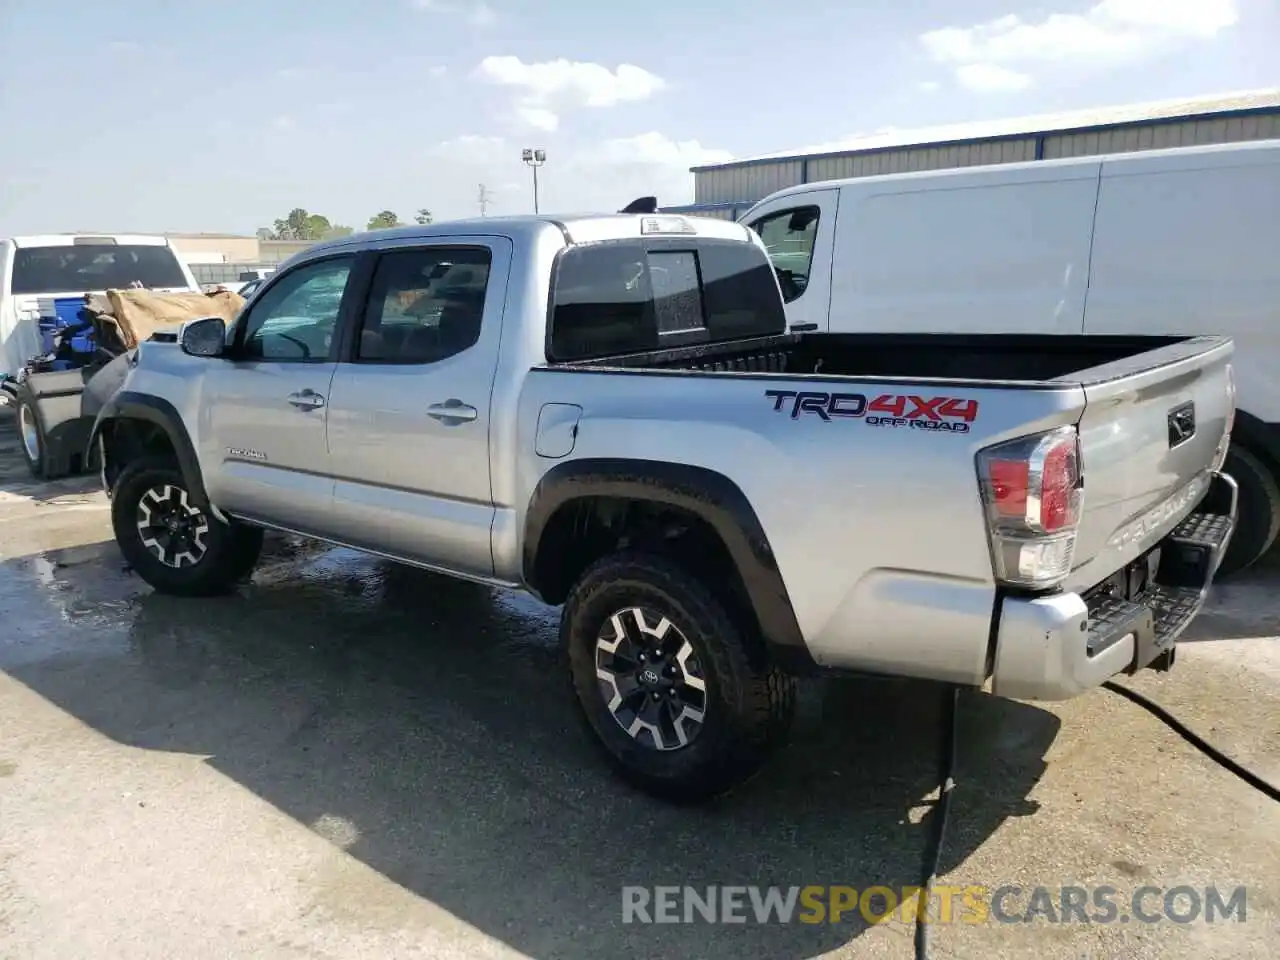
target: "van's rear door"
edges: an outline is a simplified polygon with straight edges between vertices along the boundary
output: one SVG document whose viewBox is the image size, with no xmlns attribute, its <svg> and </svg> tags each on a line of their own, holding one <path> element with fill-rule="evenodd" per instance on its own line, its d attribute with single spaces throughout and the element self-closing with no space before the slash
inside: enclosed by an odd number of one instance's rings
<svg viewBox="0 0 1280 960">
<path fill-rule="evenodd" d="M 1084 492 L 1075 556 L 1076 565 L 1066 587 L 1079 591 L 1098 583 L 1158 543 L 1194 507 L 1207 488 L 1208 477 L 1224 453 L 1234 408 L 1234 387 L 1231 363 L 1234 345 L 1228 337 L 1200 337 L 1184 340 L 1061 378 L 1079 383 L 1085 391 L 1086 407 L 1079 424 Z"/>
</svg>

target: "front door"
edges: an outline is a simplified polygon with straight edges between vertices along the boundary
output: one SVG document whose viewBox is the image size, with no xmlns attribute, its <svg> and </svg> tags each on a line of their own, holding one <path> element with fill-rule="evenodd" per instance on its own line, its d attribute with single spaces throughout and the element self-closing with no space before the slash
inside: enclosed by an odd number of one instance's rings
<svg viewBox="0 0 1280 960">
<path fill-rule="evenodd" d="M 225 511 L 307 532 L 324 534 L 323 522 L 331 510 L 333 481 L 329 466 L 326 430 L 330 385 L 334 375 L 339 317 L 356 256 L 349 254 L 302 263 L 278 275 L 236 320 L 237 335 L 231 358 L 208 372 L 201 406 L 208 421 L 201 433 L 205 446 L 201 460 L 218 466 L 207 472 L 206 485 L 212 501 Z"/>
<path fill-rule="evenodd" d="M 330 391 L 328 434 L 334 485 L 334 518 L 344 542 L 464 574 L 487 577 L 494 573 L 490 542 L 494 511 L 490 474 L 490 399 L 494 383 L 511 250 L 510 241 L 494 237 L 454 238 L 381 253 L 374 265 L 370 293 L 348 362 L 339 363 Z"/>
<path fill-rule="evenodd" d="M 812 191 L 786 196 L 752 211 L 748 226 L 760 235 L 778 275 L 785 303 L 788 328 L 793 331 L 828 331 L 830 302 L 831 260 L 839 190 L 830 189 Z"/>
</svg>

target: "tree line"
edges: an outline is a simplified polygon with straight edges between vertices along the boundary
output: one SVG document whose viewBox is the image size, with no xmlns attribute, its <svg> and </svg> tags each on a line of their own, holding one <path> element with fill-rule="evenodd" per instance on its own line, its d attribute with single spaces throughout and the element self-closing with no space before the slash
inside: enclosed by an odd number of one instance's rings
<svg viewBox="0 0 1280 960">
<path fill-rule="evenodd" d="M 352 227 L 333 223 L 326 217 L 299 207 L 292 210 L 283 218 L 275 220 L 272 227 L 260 227 L 256 233 L 260 240 L 287 240 L 320 241 L 350 235 L 355 231 Z M 365 229 L 370 231 L 406 225 L 393 210 L 382 210 L 369 219 Z M 425 225 L 434 221 L 430 209 L 420 208 L 412 219 L 416 224 Z"/>
</svg>

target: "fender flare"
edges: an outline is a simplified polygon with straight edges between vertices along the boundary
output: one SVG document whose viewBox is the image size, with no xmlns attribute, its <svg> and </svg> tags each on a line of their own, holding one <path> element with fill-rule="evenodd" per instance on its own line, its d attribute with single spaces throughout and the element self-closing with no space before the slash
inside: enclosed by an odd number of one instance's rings
<svg viewBox="0 0 1280 960">
<path fill-rule="evenodd" d="M 707 522 L 723 542 L 741 578 L 770 655 L 780 666 L 797 673 L 811 672 L 814 666 L 768 538 L 750 501 L 734 481 L 716 471 L 692 465 L 653 460 L 596 458 L 560 463 L 543 475 L 531 496 L 525 518 L 522 558 L 524 582 L 537 589 L 539 551 L 546 528 L 561 507 L 580 498 L 605 497 L 648 501 L 682 508 Z"/>
<path fill-rule="evenodd" d="M 89 437 L 88 450 L 92 452 L 97 443 L 103 428 L 109 421 L 138 420 L 158 426 L 168 438 L 173 448 L 188 489 L 188 494 L 197 506 L 208 507 L 209 503 L 195 449 L 181 417 L 175 407 L 165 399 L 132 391 L 120 391 L 107 401 L 97 415 Z"/>
</svg>

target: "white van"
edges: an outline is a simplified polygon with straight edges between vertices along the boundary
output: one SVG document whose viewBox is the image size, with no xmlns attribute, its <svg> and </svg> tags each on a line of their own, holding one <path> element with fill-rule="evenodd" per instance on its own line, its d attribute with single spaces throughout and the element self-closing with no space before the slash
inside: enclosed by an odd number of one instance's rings
<svg viewBox="0 0 1280 960">
<path fill-rule="evenodd" d="M 1239 523 L 1222 571 L 1241 570 L 1264 554 L 1280 532 L 1280 140 L 855 178 L 798 185 L 764 198 L 739 219 L 758 231 L 775 260 L 792 328 L 833 332 L 912 332 L 1067 334 L 1224 334 L 1234 337 L 1238 409 L 1228 470 L 1240 484 Z"/>
</svg>

